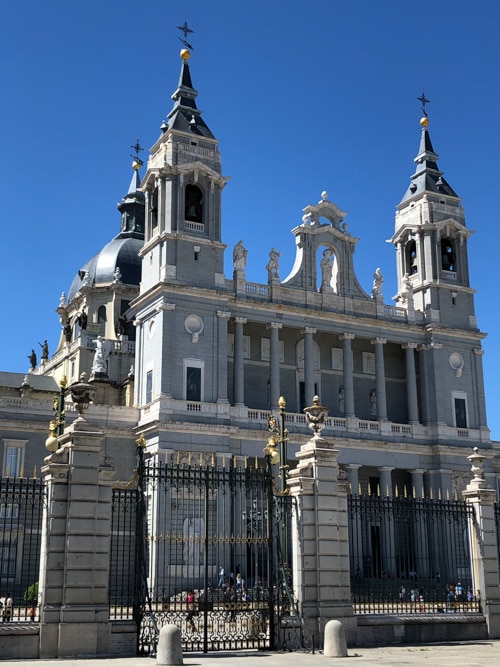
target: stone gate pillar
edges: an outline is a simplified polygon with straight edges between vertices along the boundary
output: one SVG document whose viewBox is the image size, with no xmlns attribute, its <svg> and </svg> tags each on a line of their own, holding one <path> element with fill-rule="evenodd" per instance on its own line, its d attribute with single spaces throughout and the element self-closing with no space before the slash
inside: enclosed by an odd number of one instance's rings
<svg viewBox="0 0 500 667">
<path fill-rule="evenodd" d="M 488 487 L 484 477 L 483 462 L 484 458 L 475 447 L 472 455 L 466 458 L 472 463 L 473 478 L 463 493 L 465 500 L 474 507 L 475 520 L 471 521 L 470 529 L 473 570 L 474 593 L 480 592 L 482 609 L 486 619 L 489 639 L 495 639 L 500 638 L 500 605 L 498 541 L 494 505 L 496 501 L 496 492 Z"/>
<path fill-rule="evenodd" d="M 112 480 L 114 470 L 101 454 L 103 431 L 80 416 L 59 439 L 60 448 L 45 459 L 46 465 L 41 469 L 47 484 L 47 505 L 44 512 L 39 590 L 40 594 L 40 658 L 59 658 L 75 656 L 90 657 L 109 654 L 111 634 L 109 619 L 108 592 L 111 520 Z"/>
<path fill-rule="evenodd" d="M 297 500 L 297 512 L 293 515 L 292 528 L 294 589 L 299 602 L 299 609 L 306 628 L 315 638 L 315 643 L 318 647 L 323 645 L 324 629 L 329 620 L 339 620 L 344 626 L 348 643 L 355 644 L 357 623 L 353 613 L 350 591 L 350 580 L 347 502 L 347 480 L 339 482 L 339 471 L 337 460 L 339 453 L 331 441 L 324 439 L 317 433 L 297 453 L 299 463 L 296 469 L 290 471 L 288 485 L 291 493 Z"/>
</svg>

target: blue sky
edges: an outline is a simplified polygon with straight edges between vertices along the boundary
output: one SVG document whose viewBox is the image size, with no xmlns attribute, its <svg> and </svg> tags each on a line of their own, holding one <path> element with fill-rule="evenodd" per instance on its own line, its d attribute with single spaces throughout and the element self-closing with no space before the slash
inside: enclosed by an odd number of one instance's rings
<svg viewBox="0 0 500 667">
<path fill-rule="evenodd" d="M 386 304 L 396 292 L 395 250 L 386 241 L 393 233 L 395 208 L 408 185 L 419 143 L 420 95 L 424 91 L 429 100 L 430 134 L 446 179 L 463 199 L 468 226 L 478 231 L 469 240 L 471 286 L 475 288 L 479 327 L 486 333 L 484 362 L 489 425 L 494 439 L 500 439 L 500 411 L 497 407 L 500 336 L 496 270 L 500 243 L 497 197 L 500 180 L 500 90 L 498 85 L 500 4 L 495 0 L 422 0 L 416 3 L 405 0 L 255 0 L 251 4 L 230 0 L 162 0 L 88 0 L 81 4 L 61 0 L 0 2 L 0 40 L 4 56 L 0 65 L 2 100 L 0 107 L 3 200 L 0 212 L 3 331 L 0 341 L 0 370 L 27 372 L 29 351 L 46 338 L 53 353 L 61 332 L 55 309 L 77 270 L 120 230 L 116 207 L 131 182 L 130 147 L 137 139 L 148 149 L 159 136 L 162 119 L 169 113 L 180 70 L 178 27 L 186 19 L 194 31 L 191 73 L 204 119 L 220 141 L 224 174 L 232 177 L 223 194 L 223 238 L 228 247 L 225 273 L 232 276 L 231 249 L 241 237 L 249 250 L 247 280 L 265 283 L 269 248 L 281 250 L 281 276 L 286 277 L 294 261 L 294 239 L 289 231 L 301 222 L 303 207 L 318 202 L 322 190 L 345 212 L 351 233 L 360 238 L 354 260 L 358 277 L 365 290 L 370 292 L 374 268 L 382 268 Z"/>
</svg>

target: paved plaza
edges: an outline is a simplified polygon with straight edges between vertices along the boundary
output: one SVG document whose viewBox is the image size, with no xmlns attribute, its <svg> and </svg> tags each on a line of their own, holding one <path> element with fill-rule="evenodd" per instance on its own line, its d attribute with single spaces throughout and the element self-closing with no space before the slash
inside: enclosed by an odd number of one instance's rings
<svg viewBox="0 0 500 667">
<path fill-rule="evenodd" d="M 500 641 L 477 642 L 419 645 L 413 646 L 409 645 L 369 648 L 350 648 L 346 658 L 327 658 L 320 652 L 313 654 L 295 652 L 291 653 L 279 653 L 248 651 L 206 654 L 190 653 L 184 654 L 184 667 L 234 667 L 239 661 L 242 667 L 317 667 L 324 667 L 328 663 L 337 667 L 344 665 L 351 667 L 362 665 L 392 666 L 421 665 L 428 667 L 455 667 L 460 663 L 469 667 L 485 667 L 485 665 L 500 665 Z M 155 658 L 127 658 L 32 660 L 2 661 L 2 667 L 19 667 L 19 665 L 37 665 L 41 667 L 154 667 L 157 663 Z"/>
</svg>

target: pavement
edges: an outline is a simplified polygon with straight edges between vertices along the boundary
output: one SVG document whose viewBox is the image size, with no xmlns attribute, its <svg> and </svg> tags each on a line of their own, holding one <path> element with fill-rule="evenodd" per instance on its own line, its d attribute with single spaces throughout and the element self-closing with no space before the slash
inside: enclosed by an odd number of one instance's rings
<svg viewBox="0 0 500 667">
<path fill-rule="evenodd" d="M 183 660 L 184 667 L 237 667 L 237 663 L 241 662 L 240 667 L 325 667 L 329 665 L 337 667 L 356 667 L 360 665 L 368 665 L 405 667 L 409 665 L 417 665 L 427 667 L 455 667 L 460 663 L 467 667 L 500 666 L 500 641 L 478 641 L 476 642 L 455 642 L 447 644 L 405 645 L 348 649 L 348 656 L 340 658 L 325 657 L 321 652 L 312 653 L 292 652 L 270 652 L 248 651 L 204 654 L 196 653 L 184 653 Z M 157 663 L 156 658 L 108 658 L 99 659 L 75 659 L 2 661 L 2 667 L 17 667 L 33 663 L 40 667 L 156 667 Z"/>
</svg>

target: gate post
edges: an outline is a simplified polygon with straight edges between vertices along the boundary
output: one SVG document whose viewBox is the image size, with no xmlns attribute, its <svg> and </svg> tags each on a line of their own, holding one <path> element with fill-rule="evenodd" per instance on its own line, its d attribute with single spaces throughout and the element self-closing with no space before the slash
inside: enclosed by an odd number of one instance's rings
<svg viewBox="0 0 500 667">
<path fill-rule="evenodd" d="M 337 619 L 344 627 L 348 644 L 356 643 L 357 622 L 353 613 L 350 591 L 350 576 L 348 532 L 347 487 L 339 481 L 339 470 L 337 462 L 339 450 L 335 449 L 333 443 L 316 433 L 300 450 L 296 455 L 299 460 L 297 468 L 289 472 L 288 485 L 291 493 L 296 499 L 297 509 L 292 518 L 293 574 L 294 588 L 299 604 L 299 610 L 307 631 L 314 635 L 316 646 L 322 646 L 326 622 Z"/>
<path fill-rule="evenodd" d="M 471 551 L 473 570 L 474 594 L 480 591 L 482 608 L 485 616 L 488 629 L 489 639 L 500 638 L 500 603 L 499 580 L 499 559 L 498 540 L 495 513 L 496 491 L 488 487 L 484 477 L 483 463 L 484 457 L 480 455 L 477 446 L 471 456 L 467 457 L 471 464 L 474 477 L 463 492 L 463 498 L 474 507 L 474 519 L 470 521 Z"/>
<path fill-rule="evenodd" d="M 60 448 L 45 459 L 46 465 L 41 469 L 47 483 L 47 505 L 44 512 L 39 588 L 40 592 L 40 658 L 55 658 L 79 656 L 93 657 L 110 653 L 111 628 L 109 622 L 109 561 L 111 521 L 112 480 L 114 470 L 101 454 L 102 430 L 80 417 L 59 438 Z"/>
</svg>

